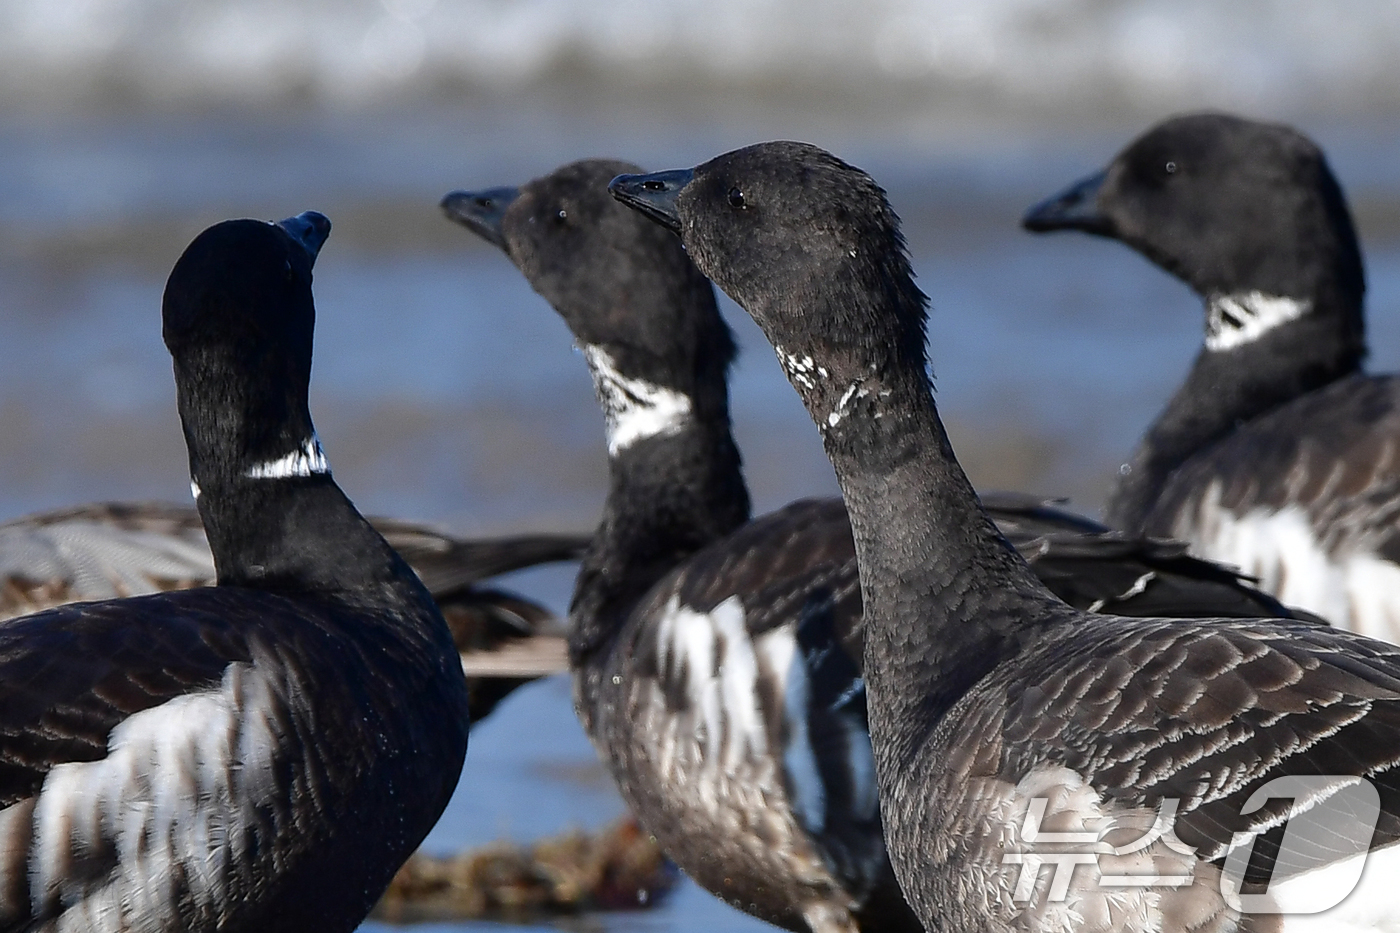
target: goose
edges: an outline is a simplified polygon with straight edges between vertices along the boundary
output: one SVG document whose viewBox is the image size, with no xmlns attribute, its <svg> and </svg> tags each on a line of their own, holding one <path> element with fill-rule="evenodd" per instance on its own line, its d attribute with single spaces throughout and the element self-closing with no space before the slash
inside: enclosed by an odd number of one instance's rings
<svg viewBox="0 0 1400 933">
<path fill-rule="evenodd" d="M 1293 619 L 1154 619 L 1090 613 L 1056 599 L 991 521 L 959 466 L 938 415 L 927 370 L 926 297 L 915 285 L 899 222 L 882 189 L 865 173 L 809 143 L 775 142 L 735 150 L 692 169 L 618 176 L 609 187 L 621 202 L 675 231 L 695 264 L 759 323 L 820 432 L 849 510 L 861 578 L 865 701 L 888 851 L 898 880 L 925 929 L 969 931 L 1151 931 L 1341 929 L 1394 928 L 1396 907 L 1388 886 L 1400 822 L 1400 648 L 1359 635 Z M 1336 905 L 1329 897 L 1346 891 L 1369 855 L 1371 864 L 1358 889 Z M 1311 818 L 1315 832 L 1285 835 Z"/>
<path fill-rule="evenodd" d="M 1166 120 L 1130 144 L 1103 170 L 1030 209 L 1022 223 L 1032 231 L 1075 229 L 1120 240 L 1193 287 L 1205 304 L 1205 340 L 1186 379 L 1122 467 L 1106 511 L 1107 522 L 1130 533 L 1169 536 L 1189 542 L 1195 553 L 1239 567 L 1283 602 L 1310 610 L 1342 627 L 1397 643 L 1400 636 L 1400 379 L 1364 373 L 1364 268 L 1346 199 L 1319 146 L 1291 127 L 1205 112 Z"/>
<path fill-rule="evenodd" d="M 312 264 L 331 227 L 324 215 L 309 211 L 276 224 L 240 219 L 211 226 L 192 241 L 171 271 L 163 298 L 163 336 L 171 355 L 193 487 L 217 571 L 217 585 L 140 596 L 71 604 L 12 619 L 0 627 L 0 930 L 350 931 L 360 924 L 398 868 L 432 827 L 455 789 L 465 754 L 469 721 L 467 687 L 451 634 L 424 584 L 358 512 L 334 482 L 307 408 L 313 329 Z"/>
<path fill-rule="evenodd" d="M 724 407 L 712 418 L 718 442 L 688 455 L 709 457 L 708 471 L 728 475 L 729 512 L 749 518 L 747 491 L 736 454 L 728 414 L 727 364 L 735 355 L 733 338 L 715 303 L 712 284 L 697 273 L 671 236 L 622 207 L 607 192 L 606 183 L 623 170 L 641 171 L 630 163 L 608 159 L 587 159 L 569 163 L 525 186 L 451 192 L 441 200 L 446 215 L 503 251 L 565 320 L 586 358 L 608 420 L 610 455 L 629 446 L 633 437 L 648 437 L 664 451 L 676 416 L 672 409 L 689 411 L 695 404 L 676 388 L 693 380 L 707 395 L 725 395 Z M 1181 542 L 1128 536 L 1034 496 L 1002 491 L 985 492 L 983 501 L 1002 529 L 1061 597 L 1078 606 L 1135 615 L 1269 615 L 1290 612 L 1225 568 L 1187 556 Z M 654 359 L 633 361 L 637 333 L 656 327 Z M 636 508 L 634 497 L 618 495 L 618 507 Z M 726 366 L 710 368 L 706 356 L 723 357 Z M 837 520 L 828 533 L 850 539 Z"/>
<path fill-rule="evenodd" d="M 606 187 L 614 175 L 637 168 L 623 161 L 592 159 L 575 162 L 520 187 L 451 192 L 442 202 L 448 216 L 503 250 L 567 323 L 588 364 L 605 417 L 611 481 L 604 517 L 578 579 L 571 611 L 577 707 L 587 730 L 634 812 L 672 858 L 705 889 L 768 921 L 794 930 L 919 929 L 893 884 L 882 848 L 860 679 L 859 584 L 849 520 L 840 499 L 807 499 L 754 519 L 729 416 L 727 372 L 736 350 L 709 283 L 687 258 L 675 236 L 614 201 Z M 998 516 L 1047 582 L 1080 602 L 1137 611 L 1162 603 L 1196 613 L 1272 614 L 1279 607 L 1222 569 L 1184 555 L 1179 544 L 1126 538 L 1028 497 L 1002 494 Z"/>
</svg>

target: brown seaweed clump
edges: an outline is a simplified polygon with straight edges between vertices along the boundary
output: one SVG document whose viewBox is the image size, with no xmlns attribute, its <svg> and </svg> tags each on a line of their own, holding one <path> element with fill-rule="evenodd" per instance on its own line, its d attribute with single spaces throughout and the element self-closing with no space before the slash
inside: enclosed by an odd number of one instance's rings
<svg viewBox="0 0 1400 933">
<path fill-rule="evenodd" d="M 371 916 L 392 924 L 472 918 L 523 922 L 551 916 L 654 907 L 674 888 L 679 871 L 660 851 L 654 840 L 628 817 L 596 833 L 573 831 L 524 846 L 501 842 L 443 858 L 416 853 L 401 868 Z"/>
</svg>

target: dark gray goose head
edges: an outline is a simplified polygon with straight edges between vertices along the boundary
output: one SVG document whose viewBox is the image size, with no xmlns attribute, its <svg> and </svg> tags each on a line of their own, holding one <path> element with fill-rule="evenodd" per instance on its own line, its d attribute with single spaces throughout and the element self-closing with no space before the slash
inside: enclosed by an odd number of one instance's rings
<svg viewBox="0 0 1400 933">
<path fill-rule="evenodd" d="M 659 577 L 700 547 L 732 531 L 749 518 L 749 500 L 730 426 L 726 375 L 736 351 L 708 280 L 696 270 L 675 237 L 614 201 L 606 191 L 609 179 L 636 166 L 615 160 L 591 159 L 571 163 L 519 187 L 453 192 L 441 201 L 446 215 L 501 248 L 566 323 L 587 361 L 605 420 L 611 466 L 609 499 L 604 518 L 575 590 L 573 643 L 578 651 L 589 650 Z"/>
<path fill-rule="evenodd" d="M 1149 428 L 1130 461 L 1124 464 L 1106 511 L 1110 523 L 1131 532 L 1188 537 L 1203 545 L 1165 502 L 1178 471 L 1191 466 L 1209 483 L 1226 465 L 1220 444 L 1246 425 L 1360 371 L 1366 352 L 1363 306 L 1365 284 L 1360 253 L 1346 200 L 1319 146 L 1291 127 L 1205 112 L 1166 120 L 1130 144 L 1103 170 L 1030 209 L 1023 224 L 1034 232 L 1076 229 L 1122 241 L 1192 286 L 1205 305 L 1204 344 L 1184 383 Z M 1203 553 L 1243 566 L 1265 578 L 1274 573 L 1242 556 L 1208 548 Z M 1293 466 L 1276 458 L 1268 466 L 1281 479 Z M 1201 457 L 1217 457 L 1214 467 Z"/>
<path fill-rule="evenodd" d="M 1022 222 L 1033 233 L 1073 229 L 1122 241 L 1191 286 L 1207 303 L 1206 348 L 1228 351 L 1305 316 L 1326 316 L 1338 342 L 1358 360 L 1365 353 L 1362 307 L 1365 285 L 1360 253 L 1346 200 L 1319 146 L 1291 127 L 1216 113 L 1202 113 L 1173 118 L 1155 126 L 1125 148 L 1103 169 L 1029 209 Z"/>
<path fill-rule="evenodd" d="M 590 159 L 568 164 L 517 189 L 507 188 L 452 192 L 442 200 L 446 215 L 501 248 L 565 321 L 588 360 L 609 425 L 609 451 L 616 455 L 644 437 L 674 434 L 693 418 L 727 417 L 726 374 L 735 351 L 731 335 L 720 317 L 709 282 L 695 269 L 676 239 L 609 198 L 606 186 L 611 177 L 637 167 L 616 160 Z"/>
<path fill-rule="evenodd" d="M 314 211 L 277 223 L 238 219 L 217 224 L 195 237 L 172 269 L 163 298 L 163 336 L 173 360 L 178 406 L 188 449 L 192 487 L 212 551 L 219 582 L 292 589 L 370 592 L 383 584 L 401 590 L 403 562 L 356 512 L 334 481 L 308 409 L 315 311 L 312 293 L 312 266 L 331 228 L 328 219 Z M 415 576 L 412 598 L 420 596 Z"/>
<path fill-rule="evenodd" d="M 1400 648 L 1326 627 L 1275 619 L 1229 620 L 1134 619 L 1073 611 L 1041 590 L 982 515 L 939 424 L 921 355 L 924 304 L 912 284 L 893 213 L 865 174 L 812 147 L 777 142 L 721 155 L 672 188 L 661 175 L 621 176 L 612 190 L 678 229 L 696 263 L 742 303 L 776 344 L 793 347 L 787 373 L 822 432 L 850 508 L 865 598 L 865 675 L 884 826 L 898 879 L 927 929 L 1111 930 L 1140 917 L 1143 929 L 1285 929 L 1277 915 L 1327 908 L 1298 874 L 1309 868 L 1400 856 Z M 1050 806 L 1066 828 L 1171 826 L 1173 838 L 1140 836 L 1154 873 L 1170 862 L 1182 881 L 1147 892 L 1095 855 L 1105 836 L 1082 833 L 1075 860 L 1095 867 L 1067 882 L 1067 901 L 1018 866 L 1046 855 L 1034 833 L 1045 823 Z M 1288 847 L 1284 827 L 1301 812 L 1273 781 L 1301 776 L 1311 805 L 1327 809 L 1316 841 Z M 1367 928 L 1387 914 L 1394 894 L 1375 864 L 1345 913 Z M 1275 900 L 1233 900 L 1243 883 Z"/>
<path fill-rule="evenodd" d="M 210 483 L 329 473 L 307 407 L 315 315 L 311 289 L 313 264 L 330 231 L 330 221 L 318 212 L 307 212 L 279 223 L 239 219 L 218 224 L 198 235 L 171 270 L 163 301 L 163 336 L 174 360 L 181 415 L 190 452 L 192 480 L 200 490 Z"/>
<path fill-rule="evenodd" d="M 926 299 L 914 285 L 897 219 L 874 180 L 831 154 L 803 142 L 777 142 L 741 149 L 718 157 L 694 169 L 617 177 L 610 186 L 617 199 L 681 234 L 690 256 L 710 278 L 749 312 L 775 343 L 779 360 L 804 397 L 813 398 L 829 412 L 823 430 L 835 429 L 848 407 L 867 398 L 857 390 L 847 397 L 845 390 L 871 373 L 895 374 L 894 358 L 909 360 L 922 372 L 925 364 L 923 307 Z M 897 321 L 871 311 L 869 294 L 887 296 L 909 319 Z M 840 320 L 820 320 L 809 312 L 818 299 L 842 310 Z M 811 348 L 820 343 L 827 351 L 824 367 L 816 368 Z M 871 249 L 872 244 L 896 243 L 895 250 Z M 850 185 L 857 186 L 859 197 L 852 197 Z"/>
</svg>

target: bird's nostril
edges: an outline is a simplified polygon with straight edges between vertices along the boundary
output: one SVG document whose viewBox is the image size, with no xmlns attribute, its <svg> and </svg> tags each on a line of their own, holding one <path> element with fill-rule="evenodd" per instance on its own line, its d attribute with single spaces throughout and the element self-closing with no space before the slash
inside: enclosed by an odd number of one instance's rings
<svg viewBox="0 0 1400 933">
<path fill-rule="evenodd" d="M 658 181 L 653 180 L 649 180 L 642 183 L 643 190 L 656 191 L 664 190 L 664 184 Z"/>
</svg>

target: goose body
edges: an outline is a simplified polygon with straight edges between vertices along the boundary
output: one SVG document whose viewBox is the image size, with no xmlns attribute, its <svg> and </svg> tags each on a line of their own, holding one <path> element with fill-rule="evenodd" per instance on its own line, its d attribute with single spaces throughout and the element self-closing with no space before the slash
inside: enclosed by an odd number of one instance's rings
<svg viewBox="0 0 1400 933">
<path fill-rule="evenodd" d="M 611 484 L 605 514 L 579 578 L 571 611 L 577 711 L 635 814 L 674 860 L 704 888 L 762 919 L 795 930 L 918 929 L 891 876 L 880 827 L 861 678 L 860 584 L 849 518 L 840 499 L 808 499 L 753 519 L 729 420 L 726 372 L 735 349 L 708 282 L 694 268 L 672 235 L 613 201 L 605 185 L 629 164 L 589 159 L 522 186 L 449 194 L 442 204 L 449 215 L 503 250 L 567 322 L 591 370 L 606 424 Z M 1000 495 L 997 514 L 1041 575 L 1083 605 L 1137 611 L 1166 602 L 1191 612 L 1257 614 L 1281 611 L 1275 602 L 1242 584 L 1235 574 L 1186 556 L 1176 544 L 1130 538 L 1026 496 Z"/>
<path fill-rule="evenodd" d="M 1055 598 L 991 521 L 954 458 L 929 388 L 925 346 L 926 299 L 914 284 L 897 219 L 882 190 L 864 173 L 812 145 L 770 142 L 730 152 L 690 170 L 619 176 L 609 186 L 620 200 L 677 231 L 695 264 L 751 314 L 784 359 L 810 360 L 812 373 L 785 368 L 822 435 L 849 509 L 862 584 L 864 693 L 888 852 L 903 890 L 925 929 L 973 931 L 1192 931 L 1393 928 L 1398 913 L 1385 871 L 1400 830 L 1400 647 L 1293 619 L 1153 619 L 1084 612 Z M 1343 870 L 1368 857 L 1376 863 L 1339 907 L 1322 896 Z M 1286 831 L 1314 811 L 1324 831 L 1289 842 Z"/>
<path fill-rule="evenodd" d="M 324 216 L 310 212 L 277 224 L 229 220 L 196 237 L 172 271 L 164 296 L 164 336 L 172 357 L 194 488 L 217 570 L 217 586 L 57 607 L 0 624 L 0 930 L 350 931 L 359 925 L 399 866 L 431 828 L 455 788 L 467 744 L 469 694 L 452 638 L 427 589 L 335 485 L 306 410 L 313 322 L 310 267 L 330 228 Z"/>
<path fill-rule="evenodd" d="M 1108 523 L 1134 534 L 1167 535 L 1189 542 L 1196 553 L 1238 567 L 1281 601 L 1316 612 L 1337 625 L 1391 641 L 1400 639 L 1400 378 L 1365 373 L 1362 259 L 1346 200 L 1319 147 L 1292 128 L 1217 114 L 1198 114 L 1166 120 L 1129 145 L 1106 169 L 1032 208 L 1023 223 L 1035 232 L 1070 228 L 1119 239 L 1187 282 L 1202 298 L 1206 311 L 1204 344 L 1187 378 L 1123 468 L 1107 509 Z"/>
<path fill-rule="evenodd" d="M 1195 551 L 1240 568 L 1285 603 L 1306 607 L 1342 627 L 1391 642 L 1400 641 L 1400 434 L 1400 379 L 1357 374 L 1331 383 L 1260 417 L 1216 444 L 1207 456 L 1191 459 L 1176 470 L 1156 502 L 1150 521 L 1181 539 L 1197 543 Z"/>
<path fill-rule="evenodd" d="M 4 883 L 0 929 L 351 930 L 361 922 L 397 869 L 427 833 L 454 791 L 465 745 L 465 689 L 442 656 L 443 644 L 421 636 L 409 643 L 396 629 L 409 627 L 416 613 L 301 599 L 216 587 L 56 608 L 0 627 L 0 711 L 7 734 L 0 755 L 4 784 L 0 822 L 0 876 Z M 347 633 L 347 619 L 372 613 L 382 630 Z M 415 689 L 414 705 L 382 688 Z"/>
<path fill-rule="evenodd" d="M 883 852 L 860 683 L 848 644 L 859 618 L 858 586 L 848 521 L 838 500 L 804 500 L 751 522 L 749 501 L 730 427 L 726 373 L 735 348 L 715 304 L 713 290 L 670 236 L 611 200 L 605 183 L 629 164 L 597 160 L 573 164 L 521 188 L 448 195 L 447 212 L 502 248 L 568 323 L 590 367 L 606 424 L 611 483 L 603 519 L 581 568 L 570 612 L 576 710 L 629 806 L 670 857 L 703 887 L 741 909 L 791 930 L 852 931 L 867 923 L 912 932 L 919 928 L 898 890 Z"/>
</svg>

